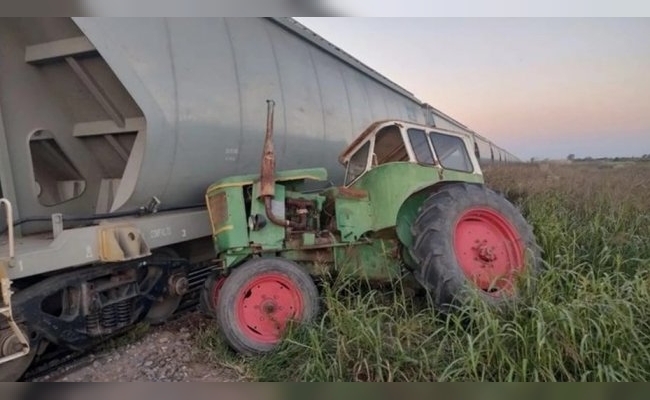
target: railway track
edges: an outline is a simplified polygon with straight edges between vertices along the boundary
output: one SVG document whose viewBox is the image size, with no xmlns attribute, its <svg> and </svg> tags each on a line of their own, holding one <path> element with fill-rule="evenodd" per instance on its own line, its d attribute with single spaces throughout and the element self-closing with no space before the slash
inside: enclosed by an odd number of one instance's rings
<svg viewBox="0 0 650 400">
<path fill-rule="evenodd" d="M 93 353 L 91 348 L 85 352 L 73 352 L 66 350 L 53 351 L 51 355 L 46 355 L 46 358 L 32 365 L 26 372 L 21 381 L 26 382 L 33 382 L 55 380 L 69 371 L 85 366 L 89 362 L 81 362 L 87 354 Z M 43 379 L 47 377 L 48 379 Z"/>
<path fill-rule="evenodd" d="M 65 349 L 55 349 L 47 352 L 27 370 L 21 381 L 26 382 L 55 381 L 76 370 L 88 366 L 96 360 L 90 356 L 95 353 L 104 351 L 109 349 L 111 341 L 127 336 L 134 327 L 131 328 L 123 332 L 116 334 L 104 341 L 95 345 L 84 351 L 76 352 Z M 183 309 L 179 309 L 166 323 L 170 323 L 182 318 L 197 310 L 198 302 Z"/>
<path fill-rule="evenodd" d="M 53 347 L 49 349 L 32 364 L 22 377 L 21 381 L 26 382 L 51 381 L 56 380 L 76 370 L 91 364 L 95 360 L 90 355 L 110 348 L 111 342 L 127 335 L 134 329 L 135 325 L 100 341 L 83 351 L 75 351 Z M 170 323 L 186 316 L 192 312 L 198 310 L 200 291 L 206 278 L 216 267 L 208 266 L 193 270 L 188 276 L 189 287 L 178 308 L 168 319 L 165 323 Z"/>
</svg>

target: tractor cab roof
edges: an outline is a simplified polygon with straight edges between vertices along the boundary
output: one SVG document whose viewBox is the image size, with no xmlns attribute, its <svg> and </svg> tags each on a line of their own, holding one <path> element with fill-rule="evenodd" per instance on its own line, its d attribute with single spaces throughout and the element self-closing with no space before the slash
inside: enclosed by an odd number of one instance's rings
<svg viewBox="0 0 650 400">
<path fill-rule="evenodd" d="M 465 132 L 452 131 L 431 126 L 399 120 L 392 119 L 377 121 L 371 124 L 346 147 L 339 156 L 339 162 L 346 167 L 346 185 L 353 183 L 367 171 L 383 164 L 399 162 L 414 163 L 481 175 L 480 167 L 473 151 L 473 139 L 471 135 Z"/>
<path fill-rule="evenodd" d="M 432 126 L 415 123 L 397 119 L 387 119 L 385 120 L 379 120 L 372 123 L 345 148 L 339 155 L 339 162 L 344 165 L 362 144 L 369 140 L 384 127 L 392 125 L 400 127 L 413 127 L 427 130 L 431 130 L 456 136 L 467 138 L 471 138 L 470 134 L 463 132 L 449 130 Z"/>
<path fill-rule="evenodd" d="M 387 125 L 392 123 L 397 124 L 402 121 L 396 120 L 381 120 L 375 122 L 370 125 L 348 145 L 342 152 L 339 157 L 339 162 L 344 165 L 345 163 L 352 153 L 354 153 L 361 143 L 365 142 L 372 134 L 376 133 L 378 127 L 380 126 Z"/>
</svg>

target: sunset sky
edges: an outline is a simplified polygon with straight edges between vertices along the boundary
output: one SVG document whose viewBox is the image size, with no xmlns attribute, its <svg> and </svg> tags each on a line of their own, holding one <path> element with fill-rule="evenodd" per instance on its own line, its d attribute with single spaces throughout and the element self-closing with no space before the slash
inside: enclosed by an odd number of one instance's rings
<svg viewBox="0 0 650 400">
<path fill-rule="evenodd" d="M 300 22 L 413 93 L 417 97 L 457 119 L 523 159 L 538 158 L 564 158 L 572 152 L 578 157 L 639 156 L 650 152 L 650 18 L 608 18 L 296 18 Z"/>
</svg>

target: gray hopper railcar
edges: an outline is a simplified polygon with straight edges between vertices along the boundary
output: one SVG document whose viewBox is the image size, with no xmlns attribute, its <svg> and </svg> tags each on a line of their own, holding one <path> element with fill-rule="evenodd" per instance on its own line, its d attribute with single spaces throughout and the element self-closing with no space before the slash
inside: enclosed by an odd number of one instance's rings
<svg viewBox="0 0 650 400">
<path fill-rule="evenodd" d="M 83 349 L 144 319 L 156 323 L 162 322 L 186 300 L 195 298 L 206 276 L 215 266 L 211 261 L 214 254 L 204 197 L 208 184 L 226 176 L 256 172 L 263 142 L 264 99 L 277 98 L 276 143 L 279 169 L 326 166 L 333 184 L 341 183 L 344 171 L 336 162 L 339 151 L 356 135 L 376 119 L 401 119 L 474 134 L 477 154 L 484 163 L 514 161 L 515 157 L 395 84 L 290 18 L 2 18 L 0 25 L 0 196 L 7 211 L 0 218 L 0 269 L 2 284 L 0 335 L 0 380 L 15 380 L 49 348 Z"/>
</svg>

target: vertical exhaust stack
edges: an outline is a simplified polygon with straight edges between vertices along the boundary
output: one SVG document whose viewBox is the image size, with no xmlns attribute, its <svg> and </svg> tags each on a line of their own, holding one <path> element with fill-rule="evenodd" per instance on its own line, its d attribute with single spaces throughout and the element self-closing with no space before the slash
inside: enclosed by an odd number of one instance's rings
<svg viewBox="0 0 650 400">
<path fill-rule="evenodd" d="M 261 163 L 260 188 L 260 193 L 265 199 L 274 197 L 275 182 L 274 178 L 275 166 L 275 156 L 273 142 L 273 116 L 275 102 L 272 100 L 267 100 L 267 119 L 264 145 Z"/>
<path fill-rule="evenodd" d="M 274 108 L 275 102 L 272 100 L 267 100 L 267 118 L 265 138 L 261 163 L 260 182 L 260 197 L 264 199 L 266 217 L 273 223 L 280 226 L 287 227 L 294 225 L 290 221 L 279 218 L 273 214 L 271 202 L 275 195 L 275 154 L 273 144 L 273 126 Z"/>
</svg>

